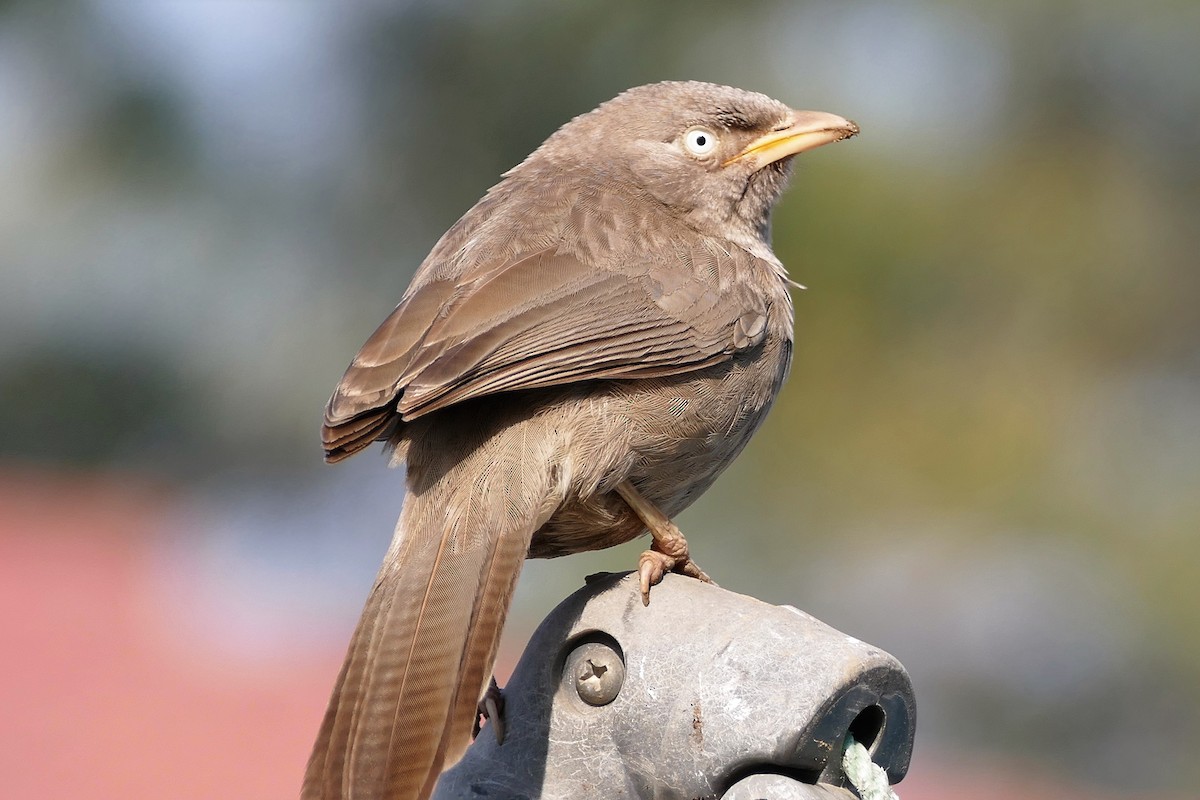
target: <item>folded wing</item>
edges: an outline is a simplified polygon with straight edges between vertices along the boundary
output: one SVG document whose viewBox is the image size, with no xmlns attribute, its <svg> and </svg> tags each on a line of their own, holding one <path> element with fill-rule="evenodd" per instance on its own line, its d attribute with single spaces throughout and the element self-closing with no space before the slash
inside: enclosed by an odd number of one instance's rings
<svg viewBox="0 0 1200 800">
<path fill-rule="evenodd" d="M 654 377 L 681 374 L 728 360 L 738 350 L 757 345 L 765 333 L 766 309 L 761 298 L 739 289 L 736 258 L 752 259 L 747 253 L 695 247 L 675 252 L 669 269 L 604 269 L 586 264 L 577 257 L 548 247 L 498 264 L 484 264 L 455 279 L 435 278 L 414 287 L 359 351 L 327 405 L 323 435 L 328 460 L 339 460 L 390 434 L 398 424 L 462 401 L 495 393 L 559 385 L 576 381 Z"/>
</svg>

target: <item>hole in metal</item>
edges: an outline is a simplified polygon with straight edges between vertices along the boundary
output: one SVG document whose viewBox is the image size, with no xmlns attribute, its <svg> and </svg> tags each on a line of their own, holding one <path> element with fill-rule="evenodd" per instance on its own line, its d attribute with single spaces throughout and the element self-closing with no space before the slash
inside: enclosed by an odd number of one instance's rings
<svg viewBox="0 0 1200 800">
<path fill-rule="evenodd" d="M 885 711 L 878 705 L 872 705 L 863 709 L 850 724 L 847 732 L 870 752 L 874 751 L 877 739 L 882 731 L 886 720 Z"/>
</svg>

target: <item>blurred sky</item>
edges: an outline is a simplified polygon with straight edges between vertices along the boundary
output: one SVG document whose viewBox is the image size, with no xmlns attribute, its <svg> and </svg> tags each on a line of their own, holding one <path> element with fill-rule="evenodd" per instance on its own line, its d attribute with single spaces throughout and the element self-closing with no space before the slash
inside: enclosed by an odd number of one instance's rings
<svg viewBox="0 0 1200 800">
<path fill-rule="evenodd" d="M 13 493 L 40 479 L 151 487 L 155 500 L 143 596 L 199 654 L 222 654 L 269 678 L 280 653 L 319 652 L 333 674 L 402 502 L 402 478 L 374 451 L 335 468 L 321 465 L 318 435 L 322 405 L 356 349 L 396 303 L 420 259 L 455 218 L 561 123 L 634 84 L 685 77 L 734 84 L 858 120 L 861 138 L 804 156 L 774 223 L 776 250 L 799 283 L 793 374 L 765 429 L 718 485 L 680 519 L 699 561 L 726 587 L 798 606 L 897 655 L 914 675 L 920 710 L 916 762 L 991 764 L 992 774 L 1033 771 L 1094 797 L 1186 793 L 1200 775 L 1200 341 L 1200 4 L 1189 2 L 680 2 L 342 3 L 212 0 L 0 2 L 0 245 L 0 481 Z M 505 642 L 514 653 L 539 619 L 590 572 L 631 568 L 638 546 L 527 566 Z M 15 542 L 48 538 L 25 512 L 0 527 Z M 303 752 L 266 766 L 298 786 Z M 322 687 L 309 701 L 314 729 L 325 700 Z M 60 630 L 66 651 L 78 632 Z"/>
</svg>

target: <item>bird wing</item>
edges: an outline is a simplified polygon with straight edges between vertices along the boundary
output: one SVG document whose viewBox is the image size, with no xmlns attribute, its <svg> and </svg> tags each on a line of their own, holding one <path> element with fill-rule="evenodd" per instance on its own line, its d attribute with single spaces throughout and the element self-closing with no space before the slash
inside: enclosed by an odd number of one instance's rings
<svg viewBox="0 0 1200 800">
<path fill-rule="evenodd" d="M 738 277 L 755 257 L 703 243 L 675 248 L 672 262 L 649 270 L 644 263 L 627 269 L 599 268 L 552 247 L 514 257 L 499 265 L 483 264 L 456 278 L 434 277 L 414 287 L 356 355 L 326 408 L 324 436 L 328 458 L 335 461 L 386 435 L 397 424 L 468 399 L 501 392 L 544 387 L 585 380 L 646 378 L 681 374 L 728 360 L 736 351 L 754 346 L 765 337 L 767 302 Z"/>
</svg>

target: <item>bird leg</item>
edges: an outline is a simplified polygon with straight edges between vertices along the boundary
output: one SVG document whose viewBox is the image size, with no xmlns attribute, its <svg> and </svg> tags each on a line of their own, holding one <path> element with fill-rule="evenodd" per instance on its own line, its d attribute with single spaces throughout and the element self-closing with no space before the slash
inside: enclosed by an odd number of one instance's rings
<svg viewBox="0 0 1200 800">
<path fill-rule="evenodd" d="M 481 719 L 488 720 L 493 730 L 498 744 L 503 744 L 505 731 L 504 714 L 505 704 L 503 693 L 493 675 L 488 687 L 479 701 L 477 708 L 477 715 L 473 728 L 472 739 L 476 738 L 481 730 Z"/>
<path fill-rule="evenodd" d="M 695 578 L 707 583 L 715 583 L 690 557 L 687 541 L 678 527 L 660 510 L 637 490 L 629 480 L 624 480 L 615 486 L 616 491 L 647 528 L 652 538 L 652 547 L 641 554 L 638 567 L 643 604 L 648 606 L 650 587 L 659 583 L 666 572 L 671 571 Z"/>
</svg>

